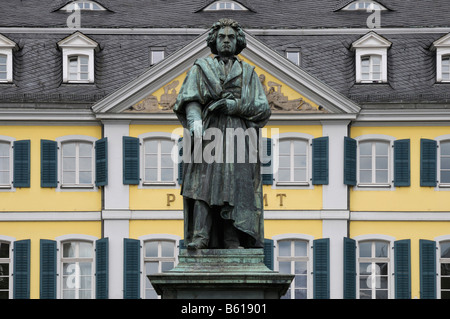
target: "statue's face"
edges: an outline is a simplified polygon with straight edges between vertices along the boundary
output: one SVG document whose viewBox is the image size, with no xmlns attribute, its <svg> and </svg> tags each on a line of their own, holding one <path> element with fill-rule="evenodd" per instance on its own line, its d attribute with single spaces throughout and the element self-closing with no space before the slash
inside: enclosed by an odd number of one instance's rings
<svg viewBox="0 0 450 319">
<path fill-rule="evenodd" d="M 226 26 L 226 27 L 221 28 L 218 32 L 216 43 L 218 54 L 219 56 L 224 57 L 230 57 L 234 55 L 236 51 L 236 47 L 237 39 L 235 30 L 231 27 Z"/>
</svg>

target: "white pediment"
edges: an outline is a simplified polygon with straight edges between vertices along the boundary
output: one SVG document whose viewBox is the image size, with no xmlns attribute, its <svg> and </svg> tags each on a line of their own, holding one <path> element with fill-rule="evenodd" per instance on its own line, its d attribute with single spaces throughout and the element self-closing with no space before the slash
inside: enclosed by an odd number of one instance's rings
<svg viewBox="0 0 450 319">
<path fill-rule="evenodd" d="M 91 48 L 93 49 L 98 48 L 98 43 L 93 40 L 85 35 L 78 31 L 58 42 L 58 46 L 61 48 Z"/>
<path fill-rule="evenodd" d="M 433 49 L 442 47 L 449 48 L 450 46 L 450 33 L 440 38 L 434 42 L 433 41 L 432 48 Z"/>
<path fill-rule="evenodd" d="M 353 43 L 352 44 L 352 49 L 363 48 L 389 48 L 392 44 L 392 43 L 383 37 L 374 32 L 370 32 L 365 35 Z"/>
<path fill-rule="evenodd" d="M 17 44 L 11 40 L 4 36 L 0 34 L 0 48 L 16 48 L 17 46 Z"/>
<path fill-rule="evenodd" d="M 308 73 L 246 32 L 247 47 L 239 54 L 244 61 L 252 63 L 261 72 L 270 75 L 271 79 L 276 79 L 277 83 L 266 81 L 268 86 L 272 85 L 274 90 L 290 88 L 294 92 L 304 98 L 304 101 L 300 99 L 290 100 L 292 94 L 288 96 L 281 93 L 278 97 L 287 101 L 289 105 L 308 101 L 308 105 L 302 108 L 314 111 L 309 106 L 317 107 L 317 111 L 331 115 L 357 114 L 361 109 L 356 103 Z M 114 118 L 114 114 L 130 114 L 129 109 L 147 99 L 156 91 L 164 87 L 166 93 L 170 93 L 175 85 L 181 85 L 182 81 L 181 76 L 191 68 L 196 59 L 209 56 L 211 53 L 205 42 L 209 32 L 205 32 L 189 44 L 150 68 L 139 77 L 131 81 L 95 104 L 92 108 L 98 118 Z M 157 97 L 153 97 L 151 103 L 157 103 Z"/>
</svg>

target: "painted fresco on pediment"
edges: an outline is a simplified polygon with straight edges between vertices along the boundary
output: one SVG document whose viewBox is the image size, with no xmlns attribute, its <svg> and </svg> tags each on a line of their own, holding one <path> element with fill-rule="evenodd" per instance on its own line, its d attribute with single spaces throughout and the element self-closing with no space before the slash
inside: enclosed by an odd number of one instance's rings
<svg viewBox="0 0 450 319">
<path fill-rule="evenodd" d="M 301 112 L 310 113 L 327 113 L 327 111 L 280 81 L 267 72 L 246 59 L 239 57 L 241 59 L 255 66 L 255 70 L 258 75 L 267 97 L 270 106 L 273 113 Z M 175 103 L 186 73 L 184 73 L 137 103 L 129 107 L 125 112 L 154 113 L 161 113 L 172 112 Z"/>
</svg>

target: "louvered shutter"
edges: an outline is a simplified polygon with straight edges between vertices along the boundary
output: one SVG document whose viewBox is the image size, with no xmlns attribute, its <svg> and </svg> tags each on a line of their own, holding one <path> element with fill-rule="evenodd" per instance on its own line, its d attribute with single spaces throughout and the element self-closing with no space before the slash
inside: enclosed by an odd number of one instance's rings
<svg viewBox="0 0 450 319">
<path fill-rule="evenodd" d="M 108 149 L 107 144 L 108 142 L 106 137 L 95 142 L 95 158 L 96 168 L 95 174 L 96 178 L 95 182 L 96 186 L 104 186 L 108 184 L 108 163 L 107 159 Z"/>
<path fill-rule="evenodd" d="M 139 185 L 139 139 L 132 137 L 124 136 L 123 139 L 123 184 L 134 185 Z"/>
<path fill-rule="evenodd" d="M 323 239 L 318 239 L 313 241 L 313 279 L 314 299 L 330 299 L 330 271 L 329 248 L 329 241 L 328 237 Z"/>
<path fill-rule="evenodd" d="M 398 140 L 394 141 L 394 186 L 410 186 L 410 139 L 405 139 L 403 140 Z"/>
<path fill-rule="evenodd" d="M 262 184 L 265 185 L 272 185 L 273 183 L 273 171 L 272 150 L 272 139 L 270 138 L 262 138 L 263 155 L 262 158 Z"/>
<path fill-rule="evenodd" d="M 183 139 L 181 136 L 178 141 L 178 152 L 179 156 L 178 171 L 178 184 L 181 185 L 183 181 L 183 170 L 184 166 L 183 159 Z"/>
<path fill-rule="evenodd" d="M 357 184 L 357 144 L 356 140 L 348 137 L 344 137 L 344 184 L 354 186 Z"/>
<path fill-rule="evenodd" d="M 14 255 L 13 276 L 13 299 L 30 299 L 30 239 L 25 240 L 15 241 L 13 251 Z"/>
<path fill-rule="evenodd" d="M 420 239 L 419 241 L 420 251 L 420 299 L 436 299 L 437 295 L 437 291 L 436 282 L 437 278 L 436 265 L 436 242 L 434 241 Z"/>
<path fill-rule="evenodd" d="M 41 140 L 41 187 L 46 188 L 56 188 L 57 186 L 57 142 L 48 140 Z"/>
<path fill-rule="evenodd" d="M 14 141 L 13 146 L 13 179 L 13 183 L 14 187 L 30 187 L 30 140 L 24 140 L 20 141 Z"/>
<path fill-rule="evenodd" d="M 56 270 L 57 264 L 57 252 L 56 241 L 50 240 L 41 239 L 40 242 L 40 299 L 56 299 L 56 280 L 57 274 Z"/>
<path fill-rule="evenodd" d="M 345 237 L 344 240 L 344 295 L 344 299 L 356 299 L 356 243 L 353 239 Z"/>
<path fill-rule="evenodd" d="M 108 299 L 108 292 L 109 284 L 108 286 L 109 279 L 108 281 L 109 269 L 109 242 L 108 238 L 103 238 L 96 241 L 96 248 L 95 252 L 96 256 L 96 273 L 95 277 L 96 285 L 96 299 Z"/>
<path fill-rule="evenodd" d="M 140 241 L 138 240 L 125 238 L 124 241 L 124 299 L 140 299 L 140 276 L 141 278 L 140 269 Z"/>
<path fill-rule="evenodd" d="M 434 140 L 425 139 L 421 139 L 420 176 L 420 185 L 424 187 L 435 187 L 437 183 L 437 142 Z"/>
<path fill-rule="evenodd" d="M 274 269 L 274 241 L 270 239 L 264 239 L 264 263 L 266 266 L 267 267 L 272 270 Z"/>
<path fill-rule="evenodd" d="M 320 138 L 316 138 L 312 140 L 312 184 L 317 185 L 327 185 L 329 181 L 329 137 L 322 137 Z"/>
<path fill-rule="evenodd" d="M 394 242 L 394 260 L 395 292 L 395 299 L 411 299 L 411 271 L 410 248 L 410 240 L 408 239 L 406 240 L 400 240 Z"/>
</svg>

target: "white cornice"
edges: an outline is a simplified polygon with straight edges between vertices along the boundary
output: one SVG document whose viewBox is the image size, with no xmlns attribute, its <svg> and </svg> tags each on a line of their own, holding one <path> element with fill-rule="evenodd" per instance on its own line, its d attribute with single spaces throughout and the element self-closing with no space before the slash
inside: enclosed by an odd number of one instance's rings
<svg viewBox="0 0 450 319">
<path fill-rule="evenodd" d="M 35 109 L 27 109 L 9 108 L 7 109 L 0 109 L 0 120 L 3 121 L 78 121 L 76 122 L 85 121 L 97 121 L 91 110 L 75 110 Z"/>
<path fill-rule="evenodd" d="M 450 109 L 430 109 L 397 109 L 393 110 L 379 109 L 369 109 L 371 110 L 364 109 L 359 113 L 356 119 L 357 122 L 386 122 L 390 121 L 409 122 L 414 121 L 421 122 L 425 122 L 429 121 L 434 122 L 450 121 Z"/>
</svg>

